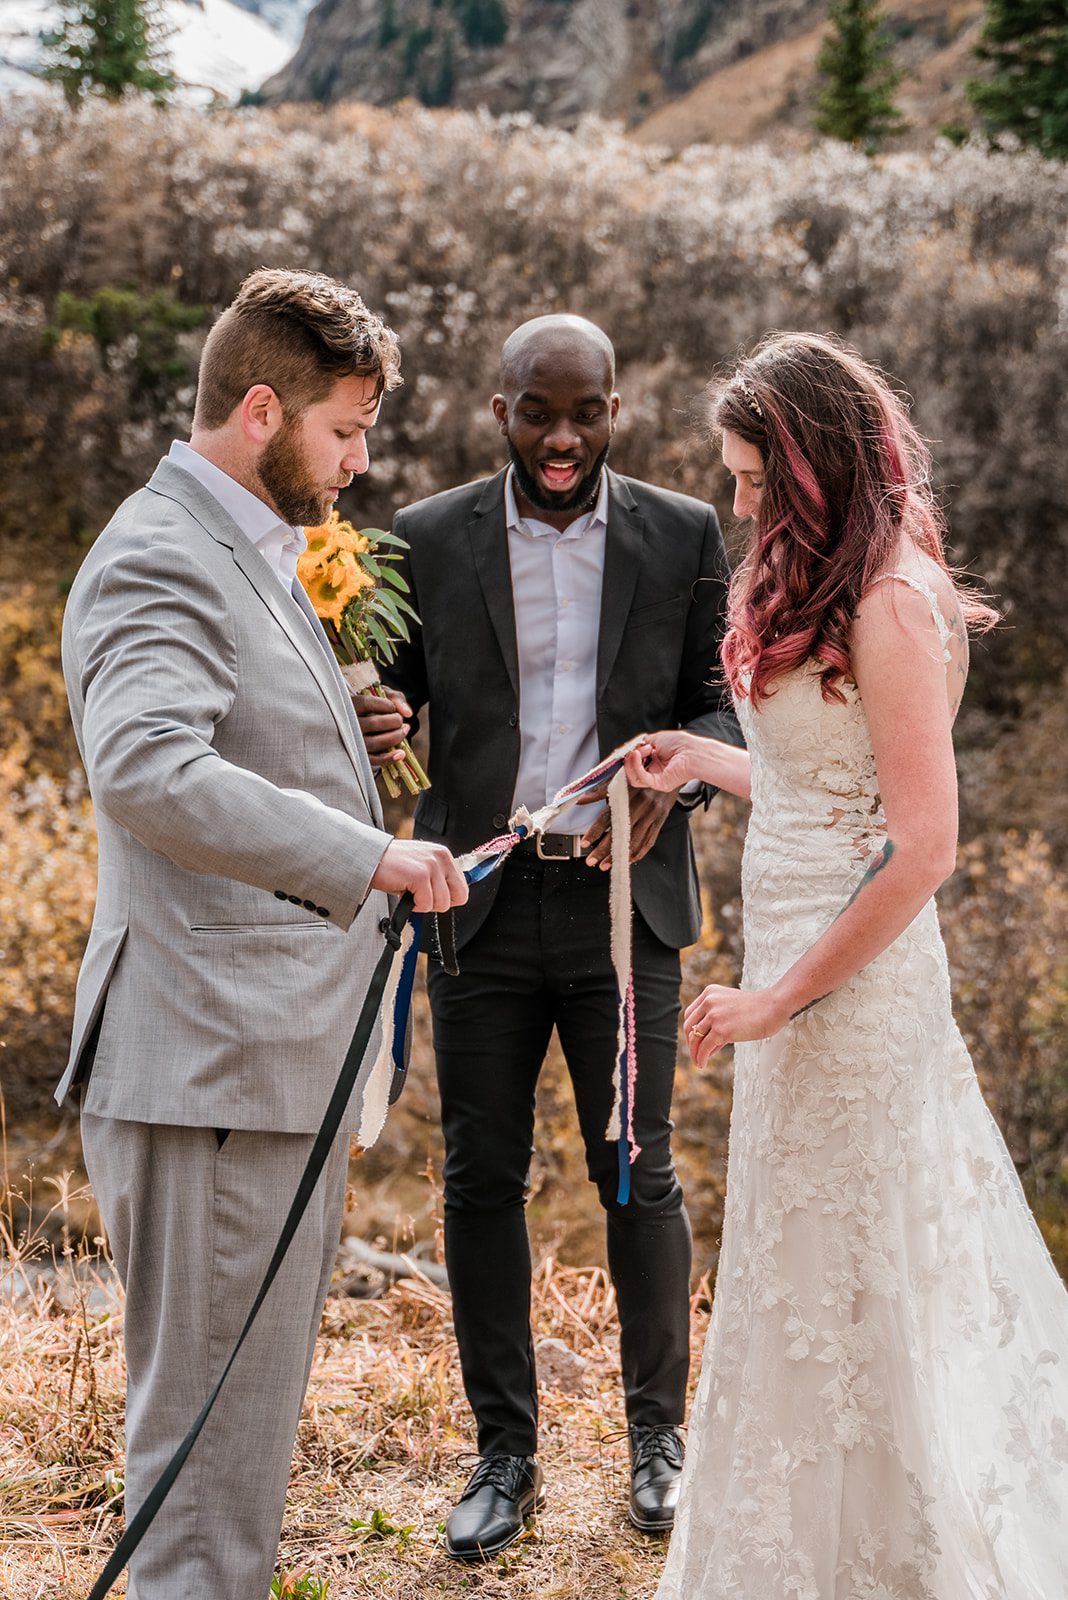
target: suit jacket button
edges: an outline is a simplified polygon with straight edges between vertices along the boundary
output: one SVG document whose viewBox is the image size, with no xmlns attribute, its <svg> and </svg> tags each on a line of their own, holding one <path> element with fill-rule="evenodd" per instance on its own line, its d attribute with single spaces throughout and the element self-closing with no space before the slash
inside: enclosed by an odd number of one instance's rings
<svg viewBox="0 0 1068 1600">
<path fill-rule="evenodd" d="M 292 894 L 286 896 L 286 897 L 290 903 L 297 906 L 301 906 L 303 903 L 300 897 Z"/>
<path fill-rule="evenodd" d="M 391 919 L 387 915 L 379 919 L 378 926 L 379 933 L 386 934 L 391 926 Z"/>
<path fill-rule="evenodd" d="M 518 716 L 514 711 L 509 718 L 509 727 L 515 728 L 518 724 Z"/>
<path fill-rule="evenodd" d="M 317 909 L 315 904 L 312 900 L 305 899 L 302 903 L 305 909 L 311 912 L 315 912 Z"/>
<path fill-rule="evenodd" d="M 496 813 L 492 819 L 492 824 L 496 829 L 500 830 L 506 827 L 509 819 L 502 813 Z"/>
<path fill-rule="evenodd" d="M 274 896 L 284 902 L 287 898 L 286 892 L 281 890 L 274 891 Z"/>
<path fill-rule="evenodd" d="M 317 916 L 325 919 L 330 917 L 330 911 L 324 907 L 320 906 L 315 908 Z"/>
</svg>

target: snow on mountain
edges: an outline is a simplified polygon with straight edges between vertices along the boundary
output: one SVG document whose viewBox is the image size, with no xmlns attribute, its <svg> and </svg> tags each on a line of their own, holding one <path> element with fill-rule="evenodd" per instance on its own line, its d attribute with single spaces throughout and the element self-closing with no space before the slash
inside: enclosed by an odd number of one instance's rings
<svg viewBox="0 0 1068 1600">
<path fill-rule="evenodd" d="M 164 0 L 164 15 L 171 32 L 167 47 L 171 69 L 180 82 L 180 99 L 205 104 L 217 97 L 235 101 L 243 90 L 253 90 L 284 65 L 293 52 L 306 8 L 303 0 L 265 0 L 261 16 L 231 0 Z M 36 75 L 42 56 L 40 34 L 56 24 L 59 12 L 51 0 L 0 0 L 0 93 L 47 91 L 47 86 Z"/>
<path fill-rule="evenodd" d="M 276 31 L 297 45 L 301 38 L 306 17 L 315 0 L 236 0 L 242 8 L 258 16 Z"/>
</svg>

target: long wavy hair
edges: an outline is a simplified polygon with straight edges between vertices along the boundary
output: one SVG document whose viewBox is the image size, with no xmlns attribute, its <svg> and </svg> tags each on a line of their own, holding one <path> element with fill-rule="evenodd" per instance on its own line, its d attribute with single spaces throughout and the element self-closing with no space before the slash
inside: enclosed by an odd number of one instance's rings
<svg viewBox="0 0 1068 1600">
<path fill-rule="evenodd" d="M 905 404 L 880 372 L 835 338 L 791 333 L 770 335 L 726 378 L 709 386 L 713 436 L 729 432 L 760 450 L 765 485 L 748 548 L 732 579 L 722 660 L 733 693 L 758 705 L 778 677 L 811 661 L 819 664 L 824 699 L 845 699 L 838 682 L 850 669 L 850 635 L 859 600 L 874 579 L 891 565 L 905 535 L 953 578 L 968 625 L 980 632 L 997 622 L 997 612 L 949 570 L 943 548 L 943 520 L 931 484 L 931 454 L 911 422 Z"/>
</svg>

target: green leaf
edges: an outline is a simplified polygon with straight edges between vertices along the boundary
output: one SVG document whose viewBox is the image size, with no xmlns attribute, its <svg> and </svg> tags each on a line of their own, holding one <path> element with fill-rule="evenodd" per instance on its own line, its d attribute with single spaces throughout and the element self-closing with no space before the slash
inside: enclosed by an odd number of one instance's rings
<svg viewBox="0 0 1068 1600">
<path fill-rule="evenodd" d="M 382 624 L 393 638 L 402 638 L 406 643 L 410 641 L 410 632 L 406 625 L 400 617 L 389 617 Z"/>
<path fill-rule="evenodd" d="M 421 625 L 421 619 L 418 614 L 408 601 L 398 595 L 390 597 L 398 608 L 409 616 L 415 621 L 417 625 Z"/>
<path fill-rule="evenodd" d="M 365 552 L 357 558 L 361 565 L 377 579 L 381 579 L 383 575 L 381 566 L 370 553 Z"/>
<path fill-rule="evenodd" d="M 388 626 L 389 631 L 409 641 L 410 637 L 410 632 L 394 597 L 381 595 L 379 605 L 374 609 L 381 626 Z"/>
<path fill-rule="evenodd" d="M 386 661 L 392 661 L 395 651 L 392 643 L 379 622 L 373 616 L 368 618 L 367 626 L 369 634 L 377 649 L 381 651 Z"/>
<path fill-rule="evenodd" d="M 405 593 L 410 593 L 410 586 L 405 579 L 402 574 L 392 569 L 384 569 L 382 575 L 385 581 Z"/>
<path fill-rule="evenodd" d="M 402 551 L 410 548 L 408 541 L 391 532 L 376 530 L 360 530 L 369 538 L 373 537 L 376 545 L 382 544 L 395 547 Z"/>
</svg>

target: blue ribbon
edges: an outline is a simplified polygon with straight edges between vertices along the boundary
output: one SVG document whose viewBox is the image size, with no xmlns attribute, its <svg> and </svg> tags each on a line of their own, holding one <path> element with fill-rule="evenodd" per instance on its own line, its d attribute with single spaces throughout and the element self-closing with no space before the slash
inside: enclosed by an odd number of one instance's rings
<svg viewBox="0 0 1068 1600">
<path fill-rule="evenodd" d="M 619 1181 L 617 1195 L 617 1203 L 621 1205 L 629 1204 L 631 1182 L 629 1145 L 625 1133 L 617 1142 Z"/>
<path fill-rule="evenodd" d="M 465 880 L 470 884 L 477 883 L 489 875 L 498 868 L 508 852 L 502 852 L 494 856 L 488 856 L 478 863 L 464 871 Z"/>
<path fill-rule="evenodd" d="M 394 1002 L 394 1024 L 392 1054 L 394 1070 L 400 1075 L 406 1071 L 404 1055 L 416 968 L 420 946 L 422 914 L 414 914 L 411 919 L 413 934 L 411 945 L 405 954 Z M 629 1082 L 627 1072 L 627 1054 L 625 1045 L 620 1059 L 621 1099 L 620 1110 L 622 1131 L 617 1145 L 619 1174 L 617 1201 L 621 1206 L 629 1202 L 631 1188 L 631 1167 L 627 1127 L 629 1116 Z M 468 883 L 477 883 L 496 870 L 510 852 L 503 851 L 465 870 L 464 877 Z M 520 826 L 516 831 L 525 836 L 526 830 Z M 605 781 L 603 773 L 596 782 Z"/>
<path fill-rule="evenodd" d="M 421 926 L 424 914 L 418 913 L 411 916 L 412 941 L 405 955 L 395 996 L 392 1059 L 395 1071 L 402 1076 L 407 1069 L 404 1056 L 415 976 L 421 940 Z M 469 884 L 481 881 L 499 866 L 509 852 L 503 851 L 465 870 L 464 877 Z M 525 836 L 526 830 L 520 826 L 516 831 Z"/>
<path fill-rule="evenodd" d="M 421 926 L 424 914 L 418 913 L 411 916 L 412 941 L 405 954 L 394 1002 L 392 1053 L 393 1066 L 396 1072 L 403 1075 L 406 1071 L 405 1048 L 414 981 L 420 946 Z"/>
<path fill-rule="evenodd" d="M 629 1084 L 627 1056 L 626 1025 L 624 1023 L 625 1041 L 619 1060 L 620 1082 L 620 1107 L 621 1133 L 617 1144 L 619 1179 L 617 1194 L 617 1203 L 624 1206 L 629 1202 L 631 1187 L 631 1167 L 629 1143 L 627 1132 L 629 1113 Z M 620 1001 L 617 993 L 617 1006 Z"/>
</svg>

